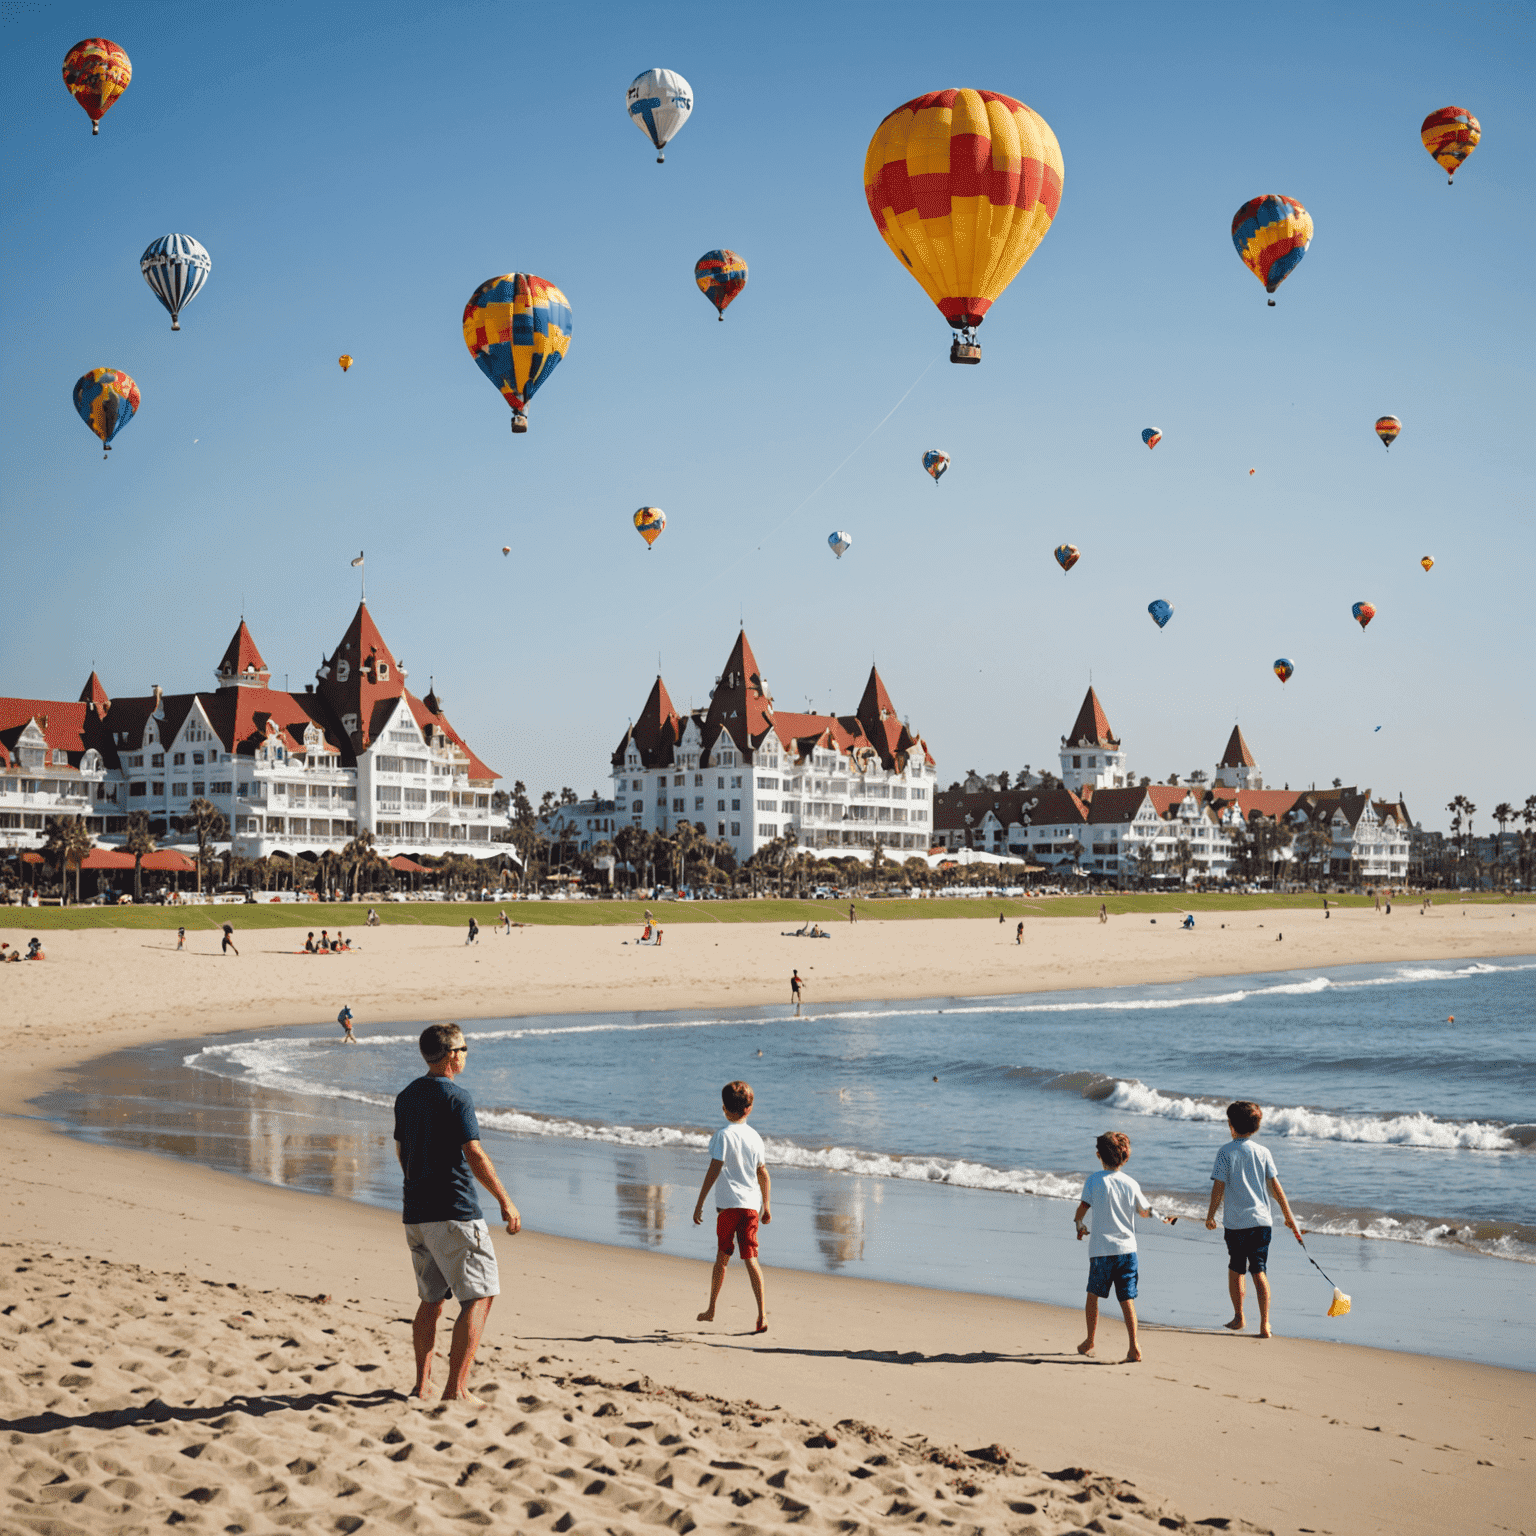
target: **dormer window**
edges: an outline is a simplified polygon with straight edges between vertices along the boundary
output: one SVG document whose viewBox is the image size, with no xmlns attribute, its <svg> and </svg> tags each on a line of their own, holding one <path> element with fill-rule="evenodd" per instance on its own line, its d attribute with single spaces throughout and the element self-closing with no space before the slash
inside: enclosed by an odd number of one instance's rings
<svg viewBox="0 0 1536 1536">
<path fill-rule="evenodd" d="M 389 664 L 381 660 L 376 663 L 376 667 L 377 679 L 380 681 L 387 680 L 389 676 Z"/>
</svg>

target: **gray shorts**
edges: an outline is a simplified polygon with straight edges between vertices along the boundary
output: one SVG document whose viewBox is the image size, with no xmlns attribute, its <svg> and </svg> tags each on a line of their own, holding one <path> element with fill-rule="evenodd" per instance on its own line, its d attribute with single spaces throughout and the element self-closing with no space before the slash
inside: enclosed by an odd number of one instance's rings
<svg viewBox="0 0 1536 1536">
<path fill-rule="evenodd" d="M 464 1303 L 500 1294 L 497 1261 L 486 1221 L 443 1221 L 405 1225 L 405 1231 L 412 1258 L 420 1300 L 429 1303 L 440 1303 L 451 1296 Z"/>
</svg>

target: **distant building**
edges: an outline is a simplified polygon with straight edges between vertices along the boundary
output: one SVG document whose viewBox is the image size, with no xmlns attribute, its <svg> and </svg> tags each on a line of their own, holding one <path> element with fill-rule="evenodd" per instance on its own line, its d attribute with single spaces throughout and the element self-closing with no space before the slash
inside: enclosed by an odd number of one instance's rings
<svg viewBox="0 0 1536 1536">
<path fill-rule="evenodd" d="M 556 806 L 547 813 L 538 817 L 535 824 L 537 835 L 546 842 L 568 844 L 578 853 L 590 853 L 600 842 L 611 841 L 620 823 L 615 801 L 598 797 L 591 797 L 574 803 Z"/>
<path fill-rule="evenodd" d="M 740 632 L 704 709 L 679 715 L 659 675 L 636 720 L 625 732 L 610 758 L 618 822 L 669 835 L 685 820 L 702 829 L 709 839 L 728 842 L 743 863 L 771 840 L 793 833 L 801 847 L 830 852 L 926 851 L 930 844 L 936 768 L 925 742 L 899 717 L 878 671 L 872 668 L 858 707 L 848 716 L 777 711 L 744 630 Z"/>
</svg>

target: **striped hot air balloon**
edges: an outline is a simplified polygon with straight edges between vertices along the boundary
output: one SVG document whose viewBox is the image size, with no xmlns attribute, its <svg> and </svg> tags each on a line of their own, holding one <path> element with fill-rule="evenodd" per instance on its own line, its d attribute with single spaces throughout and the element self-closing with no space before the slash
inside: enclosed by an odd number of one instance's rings
<svg viewBox="0 0 1536 1536">
<path fill-rule="evenodd" d="M 1231 230 L 1234 245 L 1241 259 L 1272 295 L 1303 258 L 1313 238 L 1314 228 L 1312 218 L 1297 200 L 1274 194 L 1269 194 L 1249 200 L 1234 214 Z M 1272 296 L 1267 303 L 1274 308 Z"/>
<path fill-rule="evenodd" d="M 172 318 L 172 331 L 180 331 L 179 313 L 201 291 L 211 271 L 211 259 L 206 249 L 192 236 L 172 233 L 161 237 L 150 244 L 141 257 L 140 266 L 142 275 Z"/>
<path fill-rule="evenodd" d="M 1464 108 L 1449 106 L 1428 114 L 1421 125 L 1421 140 L 1426 150 L 1447 173 L 1448 185 L 1454 185 L 1453 179 L 1456 172 L 1480 142 L 1481 130 L 1479 120 Z"/>
<path fill-rule="evenodd" d="M 1374 430 L 1388 450 L 1400 433 L 1403 425 L 1398 417 L 1386 415 L 1377 419 L 1374 426 Z"/>
</svg>

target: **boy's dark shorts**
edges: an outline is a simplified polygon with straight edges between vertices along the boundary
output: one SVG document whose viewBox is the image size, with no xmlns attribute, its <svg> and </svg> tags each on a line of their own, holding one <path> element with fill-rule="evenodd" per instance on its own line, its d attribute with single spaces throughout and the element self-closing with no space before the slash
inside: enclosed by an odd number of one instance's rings
<svg viewBox="0 0 1536 1536">
<path fill-rule="evenodd" d="M 717 1212 L 717 1245 L 719 1254 L 727 1258 L 731 1256 L 734 1244 L 738 1248 L 742 1259 L 756 1258 L 758 1254 L 759 1211 L 749 1208 L 724 1208 Z"/>
<path fill-rule="evenodd" d="M 1090 1257 L 1087 1292 L 1101 1299 L 1108 1298 L 1112 1285 L 1119 1301 L 1136 1299 L 1138 1287 L 1138 1256 L 1136 1252 Z"/>
<path fill-rule="evenodd" d="M 1270 1225 L 1238 1229 L 1226 1229 L 1224 1234 L 1229 1256 L 1229 1271 L 1240 1275 L 1248 1271 L 1256 1275 L 1265 1273 L 1273 1229 Z"/>
</svg>

